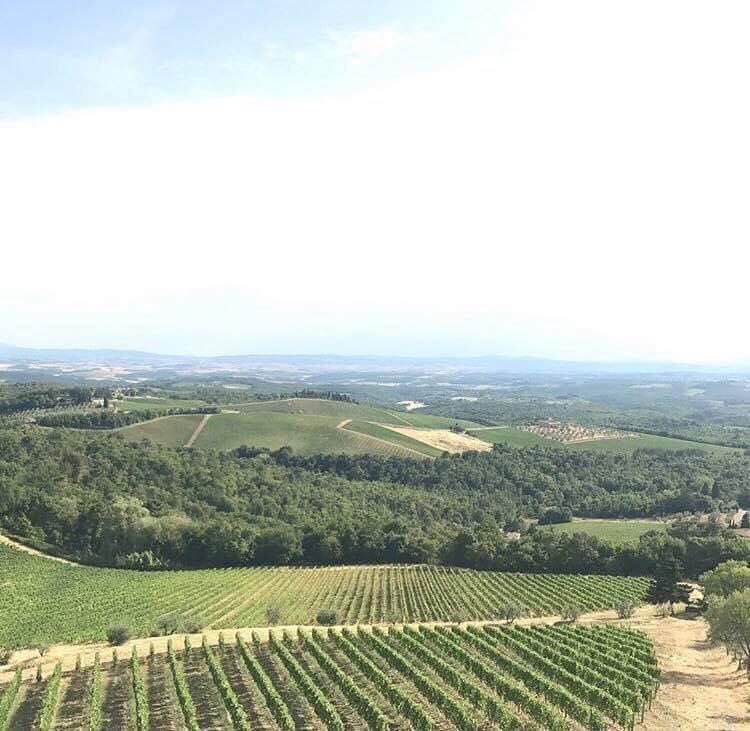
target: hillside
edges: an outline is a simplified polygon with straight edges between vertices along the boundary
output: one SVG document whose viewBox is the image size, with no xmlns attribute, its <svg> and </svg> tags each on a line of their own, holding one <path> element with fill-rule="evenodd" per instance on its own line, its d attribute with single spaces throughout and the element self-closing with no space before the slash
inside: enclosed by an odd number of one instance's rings
<svg viewBox="0 0 750 731">
<path fill-rule="evenodd" d="M 444 450 L 453 453 L 489 449 L 492 444 L 505 444 L 516 447 L 539 445 L 569 449 L 591 449 L 630 453 L 642 448 L 673 450 L 694 449 L 717 453 L 730 453 L 731 448 L 647 435 L 564 444 L 514 427 L 483 427 L 474 422 L 422 413 L 396 411 L 369 405 L 308 398 L 292 398 L 226 405 L 222 414 L 211 417 L 191 446 L 224 451 L 246 445 L 274 450 L 286 446 L 301 454 L 327 453 L 360 454 L 422 458 L 439 456 Z M 192 414 L 168 417 L 166 423 L 128 426 L 127 439 L 147 438 L 172 447 L 187 443 L 196 422 Z M 465 432 L 454 431 L 456 426 Z"/>
</svg>

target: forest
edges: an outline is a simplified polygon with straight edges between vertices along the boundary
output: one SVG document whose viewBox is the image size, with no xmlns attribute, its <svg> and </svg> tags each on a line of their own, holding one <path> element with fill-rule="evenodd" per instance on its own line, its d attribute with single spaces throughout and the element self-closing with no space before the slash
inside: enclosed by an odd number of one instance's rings
<svg viewBox="0 0 750 731">
<path fill-rule="evenodd" d="M 565 452 L 561 450 L 499 448 L 490 453 L 445 457 L 430 461 L 334 456 L 296 457 L 288 448 L 272 453 L 247 448 L 233 453 L 160 447 L 149 442 L 127 443 L 121 436 L 30 427 L 0 430 L 0 525 L 13 534 L 90 563 L 145 568 L 282 564 L 440 563 L 514 571 L 580 573 L 650 574 L 667 557 L 692 576 L 725 560 L 750 556 L 747 542 L 714 524 L 677 523 L 668 533 L 647 533 L 637 546 L 618 547 L 589 536 L 529 530 L 513 541 L 502 530 L 523 530 L 525 517 L 533 517 L 542 509 L 559 504 L 578 514 L 618 503 L 646 514 L 656 506 L 683 510 L 687 504 L 710 509 L 745 497 L 749 461 L 742 456 L 721 458 L 692 453 L 617 455 Z"/>
</svg>

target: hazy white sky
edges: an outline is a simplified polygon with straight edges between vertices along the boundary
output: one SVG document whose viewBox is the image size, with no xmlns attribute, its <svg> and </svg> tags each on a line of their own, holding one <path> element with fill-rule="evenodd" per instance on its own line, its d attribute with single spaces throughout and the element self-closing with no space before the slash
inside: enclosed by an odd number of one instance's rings
<svg viewBox="0 0 750 731">
<path fill-rule="evenodd" d="M 304 42 L 266 45 L 256 61 L 264 85 L 224 91 L 217 68 L 215 89 L 203 78 L 199 88 L 164 89 L 134 104 L 92 92 L 77 104 L 9 105 L 0 121 L 0 340 L 21 345 L 130 347 L 168 352 L 322 352 L 433 354 L 524 354 L 574 358 L 636 358 L 717 361 L 750 359 L 748 284 L 750 273 L 750 43 L 750 3 L 591 1 L 510 3 L 479 32 L 469 23 L 455 43 L 440 30 L 456 21 L 441 4 L 442 24 L 394 14 L 369 26 L 320 22 Z M 71 89 L 139 84 L 158 59 L 149 51 L 171 27 L 159 18 L 156 31 L 147 23 L 132 42 L 103 51 L 98 75 L 72 67 L 66 80 Z M 296 76 L 321 82 L 295 88 Z"/>
</svg>

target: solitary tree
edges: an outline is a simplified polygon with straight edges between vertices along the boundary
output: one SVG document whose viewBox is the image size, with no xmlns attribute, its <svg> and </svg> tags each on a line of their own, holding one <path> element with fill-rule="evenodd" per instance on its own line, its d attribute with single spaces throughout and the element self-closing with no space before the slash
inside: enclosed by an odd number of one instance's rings
<svg viewBox="0 0 750 731">
<path fill-rule="evenodd" d="M 507 601 L 499 606 L 498 609 L 500 616 L 509 624 L 525 615 L 527 610 L 524 606 L 514 601 Z"/>
<path fill-rule="evenodd" d="M 738 662 L 738 669 L 745 667 L 750 674 L 750 607 L 750 589 L 746 589 L 740 592 L 736 592 L 727 597 L 718 598 L 712 601 L 705 617 L 709 626 L 709 638 L 713 643 L 723 645 L 735 658 Z"/>
<path fill-rule="evenodd" d="M 673 614 L 673 604 L 680 599 L 681 593 L 678 589 L 678 585 L 681 569 L 679 561 L 671 555 L 663 559 L 656 567 L 654 573 L 654 580 L 650 592 L 649 598 L 652 603 L 669 603 L 670 614 Z"/>
</svg>

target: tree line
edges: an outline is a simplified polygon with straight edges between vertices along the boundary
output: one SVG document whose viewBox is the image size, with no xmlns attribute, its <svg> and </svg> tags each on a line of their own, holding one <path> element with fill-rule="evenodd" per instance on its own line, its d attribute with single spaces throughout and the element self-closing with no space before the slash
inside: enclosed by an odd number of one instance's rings
<svg viewBox="0 0 750 731">
<path fill-rule="evenodd" d="M 124 412 L 105 409 L 75 413 L 46 414 L 35 419 L 38 425 L 46 427 L 61 427 L 75 429 L 103 430 L 120 428 L 126 426 L 165 416 L 188 414 L 214 414 L 220 412 L 220 408 L 213 406 L 199 407 L 159 409 L 142 409 Z"/>
</svg>

